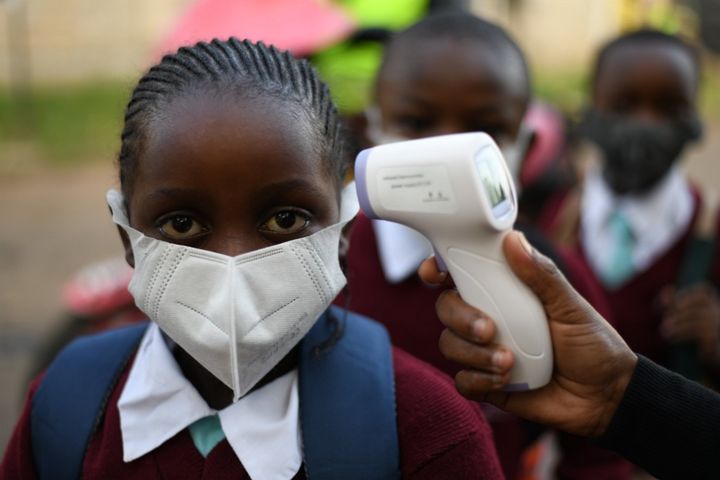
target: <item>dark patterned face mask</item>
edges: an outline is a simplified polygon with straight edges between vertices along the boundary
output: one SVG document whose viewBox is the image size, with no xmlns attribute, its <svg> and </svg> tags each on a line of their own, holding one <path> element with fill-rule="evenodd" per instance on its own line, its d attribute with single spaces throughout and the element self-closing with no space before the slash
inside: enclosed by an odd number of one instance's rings
<svg viewBox="0 0 720 480">
<path fill-rule="evenodd" d="M 679 157 L 687 144 L 700 138 L 702 130 L 701 122 L 696 118 L 659 122 L 639 120 L 620 115 L 604 114 L 591 110 L 586 115 L 580 127 L 581 133 L 598 146 L 603 154 L 603 176 L 612 190 L 619 194 L 641 194 L 651 189 L 662 179 Z"/>
</svg>

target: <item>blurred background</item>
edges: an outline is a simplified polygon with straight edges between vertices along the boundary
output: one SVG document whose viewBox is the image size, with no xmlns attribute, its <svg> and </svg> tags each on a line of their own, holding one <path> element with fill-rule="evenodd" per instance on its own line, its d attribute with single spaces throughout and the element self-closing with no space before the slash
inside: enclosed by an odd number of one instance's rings
<svg viewBox="0 0 720 480">
<path fill-rule="evenodd" d="M 161 53 L 206 28 L 233 3 L 254 4 L 258 10 L 268 7 L 276 0 L 232 1 L 184 0 L 126 0 L 119 2 L 100 0 L 0 0 L 0 452 L 4 450 L 19 410 L 36 357 L 47 337 L 62 328 L 75 299 L 68 287 L 74 274 L 82 267 L 120 254 L 120 244 L 103 200 L 106 189 L 116 185 L 114 167 L 124 105 L 135 80 Z M 711 189 L 720 184 L 720 169 L 715 161 L 720 152 L 720 56 L 720 0 L 474 0 L 466 3 L 477 13 L 500 23 L 512 32 L 530 59 L 537 95 L 573 118 L 586 102 L 587 75 L 594 52 L 600 44 L 623 31 L 648 25 L 673 33 L 681 33 L 703 47 L 705 66 L 701 105 L 707 131 L 702 144 L 691 152 L 685 164 L 694 180 Z M 342 14 L 326 37 L 310 45 L 288 44 L 296 53 L 311 56 L 331 84 L 342 110 L 349 114 L 363 109 L 378 47 L 369 47 L 360 54 L 337 55 L 358 26 L 398 29 L 409 24 L 425 11 L 430 0 L 383 0 L 372 8 L 360 7 L 361 1 L 335 1 Z M 372 37 L 373 28 L 364 33 Z"/>
</svg>

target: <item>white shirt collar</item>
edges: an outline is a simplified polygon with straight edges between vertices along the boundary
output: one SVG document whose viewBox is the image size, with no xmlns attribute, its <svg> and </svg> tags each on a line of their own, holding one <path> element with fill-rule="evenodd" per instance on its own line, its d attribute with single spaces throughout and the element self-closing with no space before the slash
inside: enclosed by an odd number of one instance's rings
<svg viewBox="0 0 720 480">
<path fill-rule="evenodd" d="M 433 251 L 431 243 L 421 234 L 415 230 L 398 223 L 381 220 L 372 220 L 380 261 L 386 280 L 390 283 L 398 283 L 405 280 L 415 272 L 422 261 L 430 255 Z"/>
<path fill-rule="evenodd" d="M 143 337 L 118 403 L 123 446 L 123 460 L 128 463 L 152 451 L 199 419 L 217 413 L 224 433 L 231 447 L 252 479 L 288 480 L 295 476 L 302 464 L 302 454 L 299 418 L 298 375 L 294 370 L 249 394 L 218 412 L 210 408 L 194 387 L 183 375 L 164 339 L 158 326 L 152 323 Z"/>
<path fill-rule="evenodd" d="M 612 191 L 603 178 L 599 168 L 593 168 L 588 171 L 584 184 L 581 208 L 581 240 L 589 261 L 594 270 L 599 273 L 609 260 L 612 250 L 609 246 L 613 241 L 609 220 L 610 216 L 618 210 L 625 215 L 635 240 L 632 255 L 634 269 L 636 273 L 645 270 L 673 244 L 687 229 L 693 215 L 694 201 L 688 181 L 683 172 L 676 166 L 649 192 L 643 195 L 617 195 Z"/>
</svg>

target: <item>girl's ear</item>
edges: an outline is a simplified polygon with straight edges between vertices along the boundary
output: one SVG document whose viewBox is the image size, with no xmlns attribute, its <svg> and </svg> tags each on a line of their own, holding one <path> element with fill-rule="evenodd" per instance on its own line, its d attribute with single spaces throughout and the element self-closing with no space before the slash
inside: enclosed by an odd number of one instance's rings
<svg viewBox="0 0 720 480">
<path fill-rule="evenodd" d="M 124 247 L 125 253 L 125 259 L 130 267 L 134 268 L 134 257 L 132 249 L 130 240 L 127 234 L 124 229 L 117 225 L 118 232 Z"/>
</svg>

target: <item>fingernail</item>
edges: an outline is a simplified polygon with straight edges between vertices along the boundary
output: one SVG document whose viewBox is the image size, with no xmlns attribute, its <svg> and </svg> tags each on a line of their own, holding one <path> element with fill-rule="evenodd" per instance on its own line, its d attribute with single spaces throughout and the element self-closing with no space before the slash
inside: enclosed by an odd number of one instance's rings
<svg viewBox="0 0 720 480">
<path fill-rule="evenodd" d="M 499 367 L 503 367 L 505 363 L 506 354 L 503 350 L 499 350 L 495 352 L 494 351 L 492 358 L 492 362 L 494 366 Z"/>
<path fill-rule="evenodd" d="M 522 232 L 518 232 L 519 234 L 519 240 L 522 246 L 529 255 L 533 255 L 533 248 L 528 241 Z"/>
<path fill-rule="evenodd" d="M 474 337 L 478 339 L 482 339 L 487 328 L 487 320 L 481 317 L 474 320 L 472 326 L 472 330 Z"/>
</svg>

